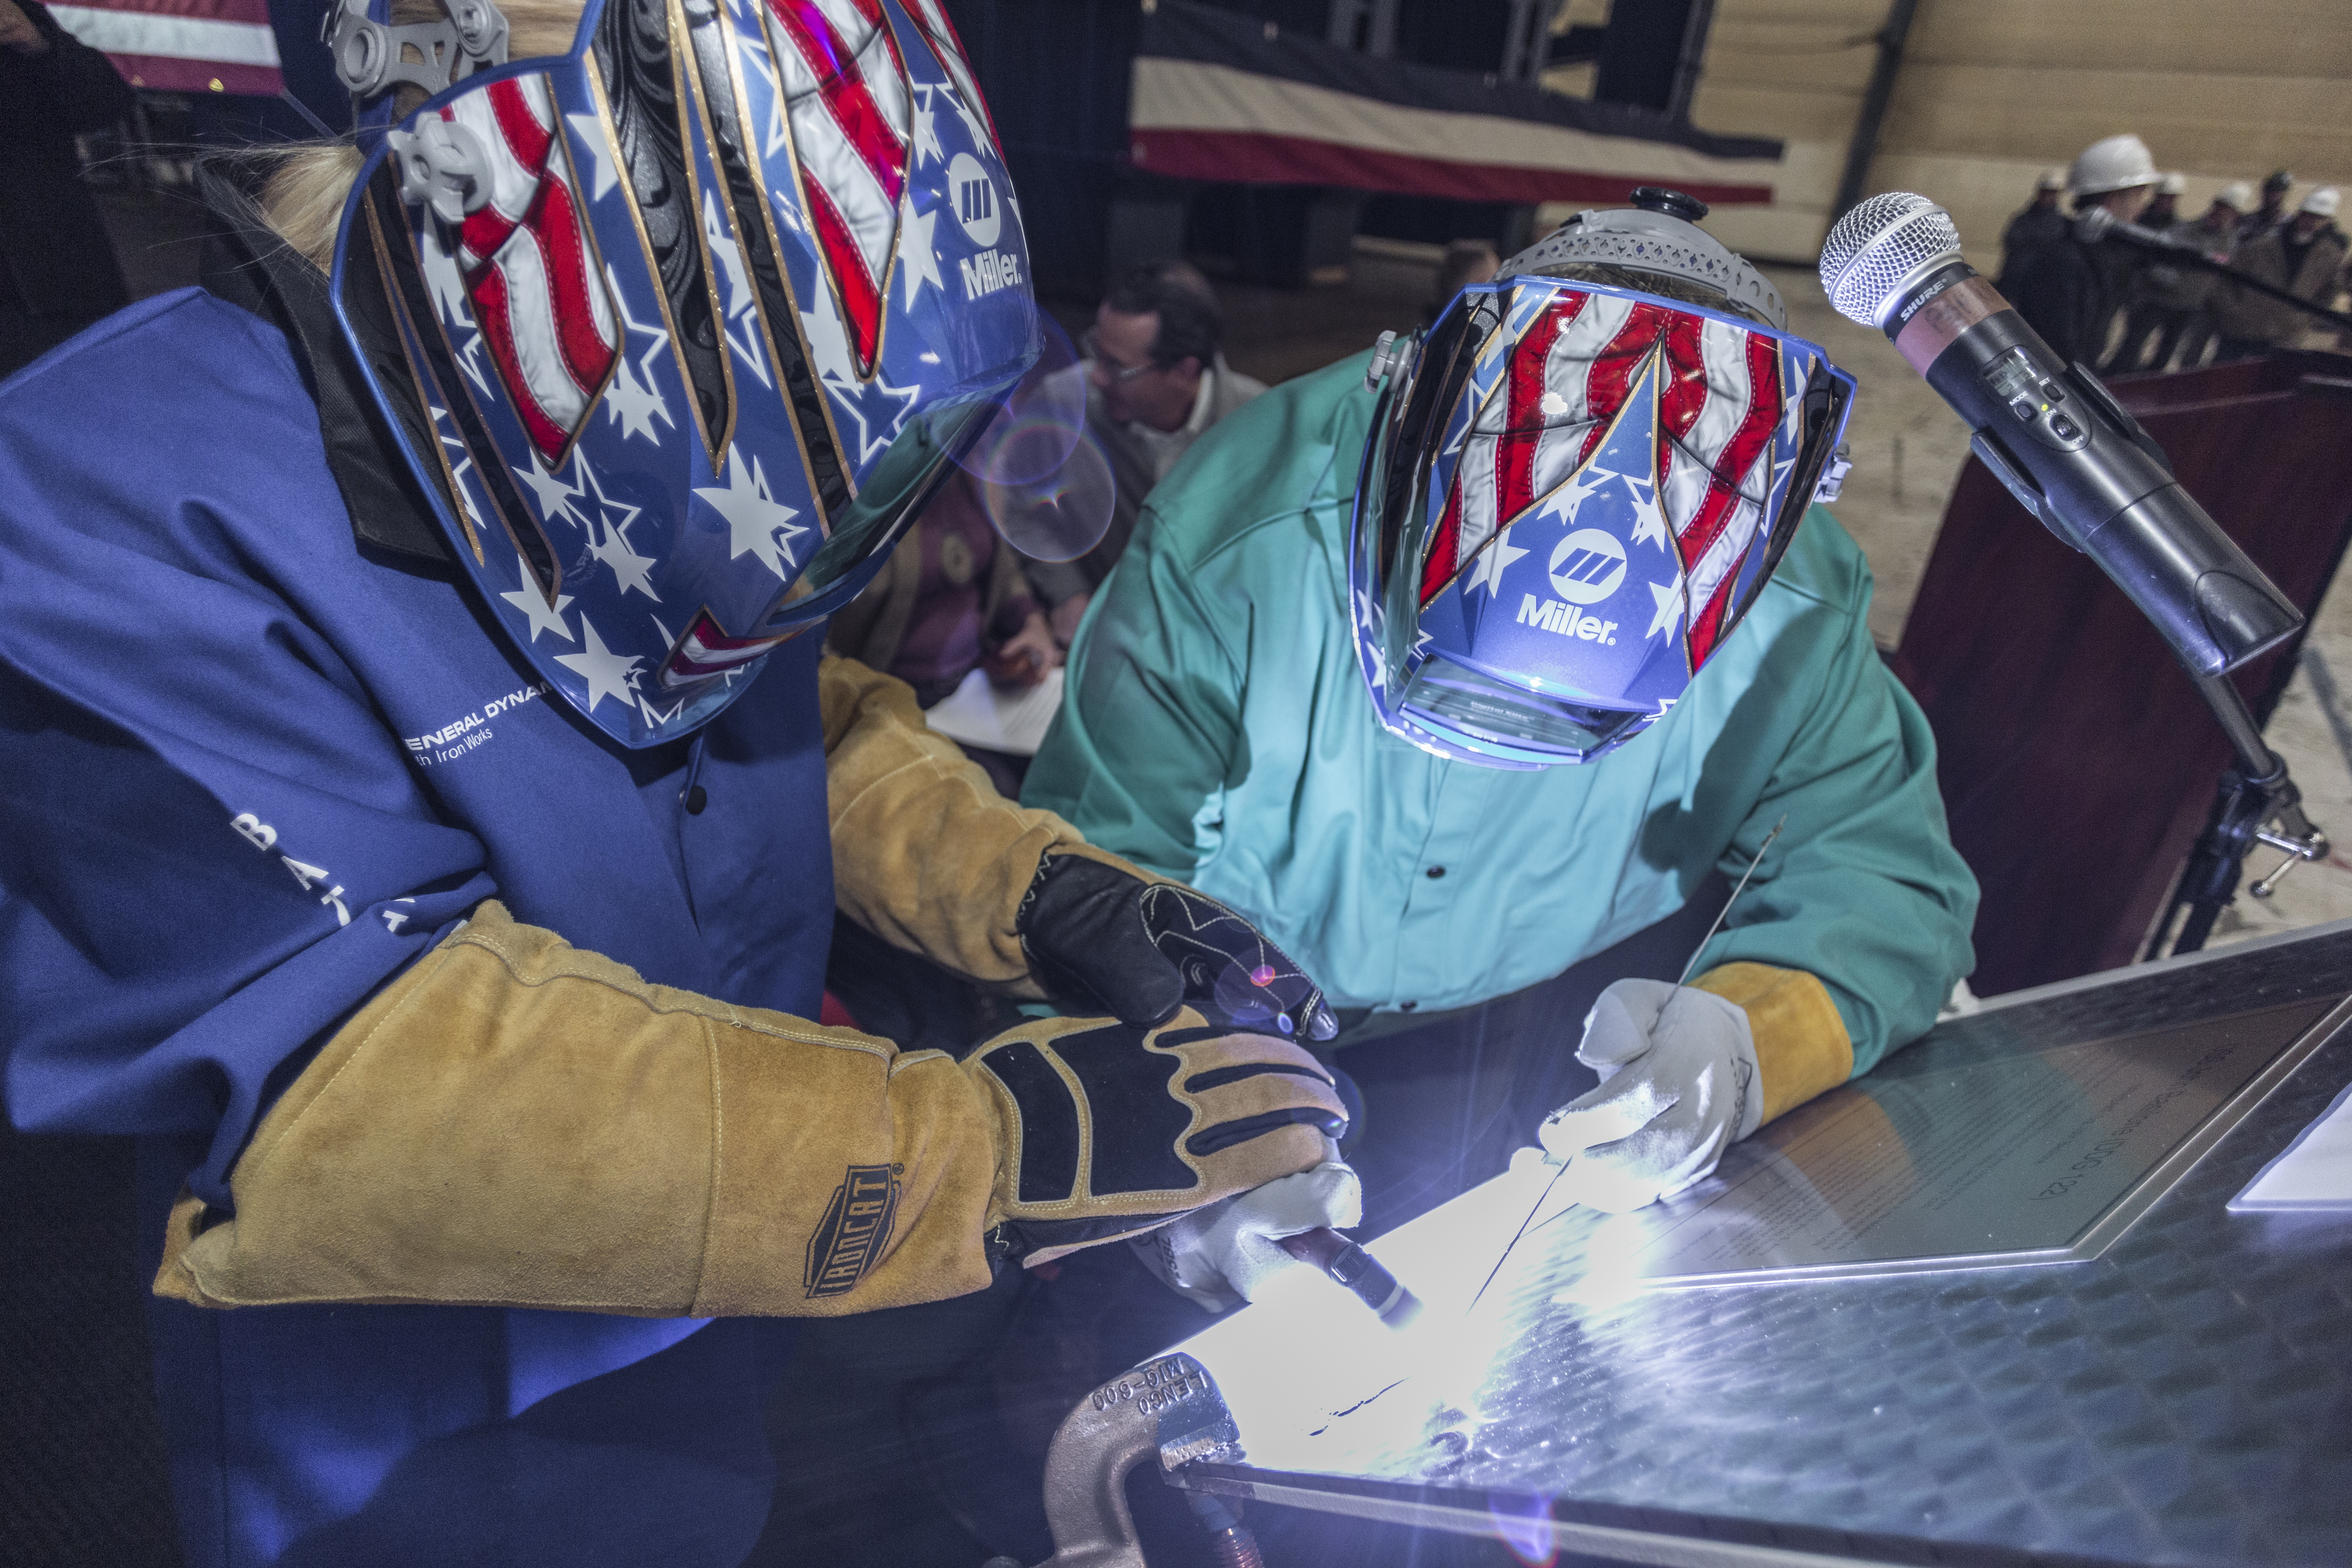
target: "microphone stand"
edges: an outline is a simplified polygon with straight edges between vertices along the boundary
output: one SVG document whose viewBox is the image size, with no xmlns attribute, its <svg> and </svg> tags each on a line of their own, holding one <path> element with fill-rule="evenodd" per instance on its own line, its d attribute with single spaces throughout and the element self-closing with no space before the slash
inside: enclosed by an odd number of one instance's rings
<svg viewBox="0 0 2352 1568">
<path fill-rule="evenodd" d="M 2244 858 L 2259 842 L 2285 852 L 2287 858 L 2249 889 L 2255 898 L 2267 898 L 2294 864 L 2324 858 L 2331 847 L 2326 834 L 2307 819 L 2284 761 L 2267 747 L 2243 699 L 2226 675 L 2192 676 L 2191 679 L 2232 745 L 2238 759 L 2221 773 L 2218 798 L 2176 885 L 2171 900 L 2142 955 L 2149 961 L 2169 952 L 2179 953 L 2201 950 L 2221 910 L 2233 901 Z"/>
</svg>

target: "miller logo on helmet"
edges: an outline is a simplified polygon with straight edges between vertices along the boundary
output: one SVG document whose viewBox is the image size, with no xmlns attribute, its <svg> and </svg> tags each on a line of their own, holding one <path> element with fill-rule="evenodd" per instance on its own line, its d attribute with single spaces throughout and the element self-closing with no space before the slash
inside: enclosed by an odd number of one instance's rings
<svg viewBox="0 0 2352 1568">
<path fill-rule="evenodd" d="M 1588 605 L 1613 595 L 1624 579 L 1627 556 L 1622 544 L 1610 533 L 1588 528 L 1568 534 L 1551 552 L 1549 576 L 1555 591 L 1572 603 Z"/>
</svg>

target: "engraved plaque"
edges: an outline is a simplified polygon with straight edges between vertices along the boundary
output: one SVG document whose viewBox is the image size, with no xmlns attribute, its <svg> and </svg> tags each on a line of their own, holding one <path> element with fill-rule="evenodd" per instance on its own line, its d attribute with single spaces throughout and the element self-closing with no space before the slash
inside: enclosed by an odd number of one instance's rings
<svg viewBox="0 0 2352 1568">
<path fill-rule="evenodd" d="M 1790 1114 L 1727 1153 L 1715 1179 L 1639 1215 L 1639 1239 L 1629 1247 L 1626 1221 L 1614 1223 L 1610 1268 L 1648 1286 L 1718 1281 L 1725 1275 L 1841 1274 L 2095 1258 L 2235 1118 L 2221 1113 L 2276 1064 L 2283 1070 L 2316 1041 L 2334 998 L 2307 998 L 2239 1015 L 2090 1040 L 1931 1038 L 1859 1079 Z M 1573 1230 L 1594 1228 L 1601 1216 L 1569 1214 L 1559 1245 L 1542 1249 L 1561 1262 L 1577 1248 Z"/>
</svg>

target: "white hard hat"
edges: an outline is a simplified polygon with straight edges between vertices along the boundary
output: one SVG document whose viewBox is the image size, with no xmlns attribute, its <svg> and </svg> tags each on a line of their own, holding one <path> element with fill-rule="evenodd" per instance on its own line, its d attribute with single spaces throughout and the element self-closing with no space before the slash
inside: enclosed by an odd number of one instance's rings
<svg viewBox="0 0 2352 1568">
<path fill-rule="evenodd" d="M 2253 186 L 2248 182 L 2241 180 L 2228 183 L 2217 193 L 2214 200 L 2242 215 L 2254 211 L 2258 198 Z"/>
<path fill-rule="evenodd" d="M 2186 183 L 2184 174 L 2177 173 L 2167 173 L 2159 182 L 2158 189 L 2159 195 L 2178 196 L 2185 192 Z"/>
<path fill-rule="evenodd" d="M 2076 195 L 2097 195 L 2156 184 L 2158 178 L 2147 145 L 2137 136 L 2126 133 L 2105 138 L 2095 142 L 2075 159 L 2069 174 L 2068 189 Z"/>
<path fill-rule="evenodd" d="M 2335 187 L 2319 187 L 2305 197 L 2299 209 L 2302 213 L 2332 218 L 2338 214 L 2340 204 L 2339 191 Z"/>
<path fill-rule="evenodd" d="M 2043 191 L 2057 191 L 2067 188 L 2068 170 L 2060 166 L 2053 166 L 2044 170 L 2038 179 L 2037 189 Z"/>
</svg>

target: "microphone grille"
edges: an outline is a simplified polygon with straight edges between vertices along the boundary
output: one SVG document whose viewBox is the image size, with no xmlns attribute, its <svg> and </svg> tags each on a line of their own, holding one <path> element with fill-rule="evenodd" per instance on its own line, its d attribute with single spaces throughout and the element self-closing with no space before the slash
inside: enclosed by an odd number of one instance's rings
<svg viewBox="0 0 2352 1568">
<path fill-rule="evenodd" d="M 1833 226 L 1823 245 L 1819 272 L 1832 305 L 1843 315 L 1863 325 L 1879 325 L 1901 284 L 1925 266 L 1959 252 L 1959 237 L 1948 213 L 1924 195 L 1897 192 L 1871 196 L 1854 206 Z"/>
</svg>

